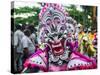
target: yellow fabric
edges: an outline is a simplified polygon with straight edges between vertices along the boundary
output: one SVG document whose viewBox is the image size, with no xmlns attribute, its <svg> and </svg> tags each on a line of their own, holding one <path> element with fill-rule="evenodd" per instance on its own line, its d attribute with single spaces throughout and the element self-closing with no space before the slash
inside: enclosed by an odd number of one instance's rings
<svg viewBox="0 0 100 75">
<path fill-rule="evenodd" d="M 82 32 L 78 34 L 78 39 L 79 51 L 81 53 L 83 53 L 83 50 L 82 39 L 85 34 L 86 33 Z"/>
<path fill-rule="evenodd" d="M 82 39 L 82 38 L 85 34 L 86 33 L 82 32 L 78 34 L 78 39 L 79 45 L 80 43 Z"/>
<path fill-rule="evenodd" d="M 90 33 L 88 35 L 83 32 L 81 32 L 80 34 L 79 32 L 78 39 L 79 43 L 78 41 L 79 45 L 79 52 L 83 54 L 85 52 L 86 50 L 86 52 L 89 56 L 93 56 L 95 53 L 95 48 L 94 50 L 92 42 L 94 38 L 94 35 Z M 88 39 L 88 40 L 84 45 L 83 38 L 83 37 L 87 37 Z M 89 46 L 87 48 L 83 48 L 86 46 Z"/>
<path fill-rule="evenodd" d="M 95 36 L 93 35 L 95 34 L 89 33 L 88 36 L 91 41 L 93 41 Z"/>
</svg>

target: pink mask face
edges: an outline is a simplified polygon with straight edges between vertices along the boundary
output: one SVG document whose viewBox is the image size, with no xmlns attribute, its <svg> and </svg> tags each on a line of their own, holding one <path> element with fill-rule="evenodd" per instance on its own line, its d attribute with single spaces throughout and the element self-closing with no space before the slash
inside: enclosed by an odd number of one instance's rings
<svg viewBox="0 0 100 75">
<path fill-rule="evenodd" d="M 54 39 L 54 41 L 49 41 L 49 43 L 51 47 L 51 53 L 52 51 L 54 55 L 58 56 L 63 54 L 64 52 L 64 42 L 62 38 L 62 40 L 58 40 L 56 36 Z"/>
<path fill-rule="evenodd" d="M 48 4 L 50 5 L 48 5 L 45 7 L 45 11 L 41 11 L 41 13 L 39 14 L 41 14 L 40 18 L 42 18 L 40 20 L 42 24 L 44 24 L 46 25 L 42 28 L 45 30 L 39 32 L 44 34 L 42 35 L 41 33 L 40 37 L 43 37 L 46 42 L 44 42 L 50 44 L 51 50 L 51 52 L 55 55 L 60 55 L 64 53 L 64 49 L 65 37 L 67 34 L 65 34 L 65 30 L 66 31 L 71 35 L 75 32 L 73 24 L 68 23 L 68 25 L 66 25 L 66 17 L 68 17 L 68 15 L 66 15 L 66 11 L 64 11 L 62 7 L 58 5 Z"/>
</svg>

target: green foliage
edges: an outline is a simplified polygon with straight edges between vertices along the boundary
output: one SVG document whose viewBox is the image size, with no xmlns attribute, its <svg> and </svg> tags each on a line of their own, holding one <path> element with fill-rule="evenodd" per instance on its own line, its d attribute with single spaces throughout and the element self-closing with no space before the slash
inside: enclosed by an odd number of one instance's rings
<svg viewBox="0 0 100 75">
<path fill-rule="evenodd" d="M 91 6 L 81 6 L 83 9 L 83 11 L 81 11 L 77 10 L 75 5 L 70 5 L 72 6 L 65 6 L 66 11 L 70 14 L 70 16 L 74 18 L 77 22 L 82 24 L 83 25 L 87 27 L 91 27 L 91 26 L 93 23 L 92 19 L 93 13 L 93 7 Z M 15 8 L 10 11 L 12 11 L 11 14 L 13 18 L 13 14 L 14 15 L 17 15 L 29 13 L 32 14 L 30 13 L 34 13 L 34 15 L 30 16 L 26 17 L 28 18 L 18 17 L 14 18 L 15 19 L 15 23 L 16 25 L 19 24 L 27 24 L 25 23 L 34 24 L 32 25 L 37 26 L 39 21 L 39 19 L 38 15 L 40 11 L 40 8 L 36 7 L 30 7 L 26 6 L 26 7 Z M 88 14 L 91 18 L 89 20 L 88 16 Z M 13 12 L 15 13 L 12 13 Z"/>
<path fill-rule="evenodd" d="M 11 14 L 15 20 L 15 25 L 20 24 L 24 24 L 28 23 L 34 25 L 34 26 L 38 25 L 38 21 L 39 21 L 38 15 L 40 11 L 40 8 L 36 7 L 21 7 L 19 8 L 15 8 L 10 11 L 12 11 Z M 26 17 L 28 18 L 18 17 L 14 18 L 13 14 L 14 15 L 27 14 L 27 13 L 31 13 L 29 14 L 34 13 L 34 15 L 30 16 Z"/>
<path fill-rule="evenodd" d="M 27 7 L 14 8 L 14 11 L 16 12 L 14 12 L 17 16 L 17 14 L 28 13 L 35 12 L 39 13 L 39 10 L 41 10 L 37 7 L 31 7 L 33 8 L 29 7 L 25 6 Z"/>
<path fill-rule="evenodd" d="M 74 18 L 77 22 L 82 24 L 83 25 L 88 28 L 92 26 L 93 22 L 92 20 L 93 12 L 93 7 L 91 6 L 81 6 L 83 10 L 84 11 L 78 11 L 74 5 L 70 5 L 72 6 L 66 6 L 67 9 L 69 9 L 69 10 L 65 10 L 69 12 L 70 16 Z M 90 16 L 90 19 L 87 17 Z"/>
</svg>

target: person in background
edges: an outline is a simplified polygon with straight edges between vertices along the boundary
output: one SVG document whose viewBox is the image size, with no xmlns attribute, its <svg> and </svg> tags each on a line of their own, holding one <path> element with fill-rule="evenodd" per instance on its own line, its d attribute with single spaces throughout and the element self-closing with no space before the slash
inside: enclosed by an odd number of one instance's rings
<svg viewBox="0 0 100 75">
<path fill-rule="evenodd" d="M 78 31 L 79 29 L 78 36 L 78 40 L 79 52 L 82 53 L 83 53 L 82 40 L 85 35 L 85 34 L 83 30 L 83 26 L 80 24 L 78 24 Z"/>
<path fill-rule="evenodd" d="M 86 34 L 83 30 L 83 26 L 81 25 L 79 26 L 80 30 L 80 31 L 78 35 L 78 39 L 79 43 L 78 41 L 79 45 L 79 52 L 87 56 L 92 57 L 95 55 L 95 48 L 94 50 L 93 45 L 90 38 L 92 37 L 89 37 L 89 34 Z"/>
<path fill-rule="evenodd" d="M 15 52 L 14 57 L 14 63 L 16 71 L 19 72 L 22 70 L 22 55 L 23 53 L 21 45 L 21 39 L 23 38 L 24 34 L 21 30 L 21 26 L 20 25 L 16 25 L 16 31 L 14 33 L 14 54 Z"/>
<path fill-rule="evenodd" d="M 22 24 L 21 29 L 23 33 L 25 29 L 25 27 L 27 25 L 24 24 Z"/>
<path fill-rule="evenodd" d="M 35 41 L 36 37 L 35 33 L 35 29 L 33 25 L 31 25 L 27 28 L 29 29 L 31 33 L 30 38 L 33 44 L 35 45 Z"/>
<path fill-rule="evenodd" d="M 31 33 L 29 29 L 25 29 L 24 31 L 24 35 L 25 35 L 22 39 L 21 41 L 23 53 L 23 64 L 25 60 L 35 52 L 35 47 L 30 38 Z"/>
<path fill-rule="evenodd" d="M 95 30 L 93 28 L 92 31 L 91 30 L 88 34 L 88 36 L 91 41 L 92 43 L 95 37 Z"/>
</svg>

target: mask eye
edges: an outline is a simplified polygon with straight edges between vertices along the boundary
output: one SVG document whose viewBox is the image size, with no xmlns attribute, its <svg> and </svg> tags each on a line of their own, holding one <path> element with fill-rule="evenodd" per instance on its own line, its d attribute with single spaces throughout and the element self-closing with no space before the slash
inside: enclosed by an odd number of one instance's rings
<svg viewBox="0 0 100 75">
<path fill-rule="evenodd" d="M 49 34 L 49 38 L 53 40 L 54 40 L 52 36 L 50 35 Z"/>
<path fill-rule="evenodd" d="M 62 35 L 62 33 L 59 33 L 58 36 L 59 39 Z"/>
</svg>

